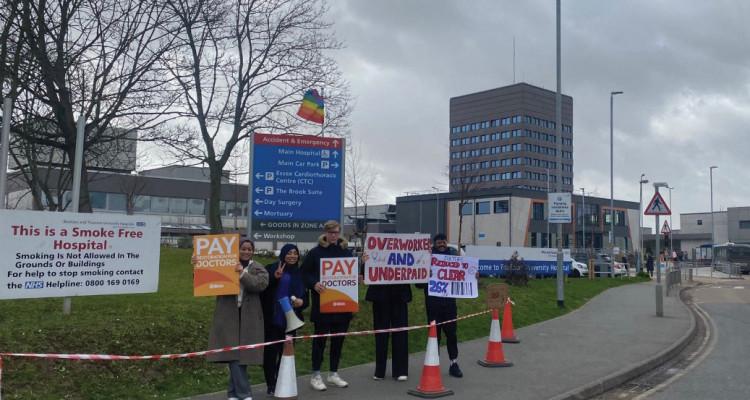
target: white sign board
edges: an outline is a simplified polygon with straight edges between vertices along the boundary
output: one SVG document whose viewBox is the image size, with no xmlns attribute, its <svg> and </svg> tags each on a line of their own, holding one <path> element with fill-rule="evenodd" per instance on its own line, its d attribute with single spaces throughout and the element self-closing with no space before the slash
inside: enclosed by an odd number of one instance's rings
<svg viewBox="0 0 750 400">
<path fill-rule="evenodd" d="M 431 250 L 431 243 L 429 235 L 423 234 L 398 234 L 372 233 L 367 236 L 364 251 L 371 257 L 365 264 L 365 283 L 369 285 L 374 284 L 399 284 L 428 283 L 431 260 L 430 254 Z"/>
<path fill-rule="evenodd" d="M 483 246 L 467 245 L 465 250 L 467 255 L 478 259 L 478 267 L 480 275 L 504 275 L 508 269 L 512 267 L 511 260 L 515 254 L 518 258 L 523 258 L 528 273 L 534 275 L 547 275 L 556 274 L 557 262 L 557 249 L 543 248 L 517 247 Z M 563 266 L 565 273 L 569 273 L 571 265 L 570 249 L 563 249 Z"/>
<path fill-rule="evenodd" d="M 433 254 L 431 264 L 431 274 L 428 289 L 428 295 L 438 297 L 463 298 L 478 298 L 478 289 L 476 276 L 478 272 L 478 259 L 473 257 Z"/>
<path fill-rule="evenodd" d="M 161 221 L 159 216 L 132 216 L 117 214 L 62 213 L 55 212 L 0 210 L 0 254 L 4 255 L 0 261 L 0 299 L 33 298 L 156 292 L 158 287 Z"/>
<path fill-rule="evenodd" d="M 571 193 L 548 193 L 549 223 L 571 223 L 572 219 L 571 204 Z"/>
</svg>

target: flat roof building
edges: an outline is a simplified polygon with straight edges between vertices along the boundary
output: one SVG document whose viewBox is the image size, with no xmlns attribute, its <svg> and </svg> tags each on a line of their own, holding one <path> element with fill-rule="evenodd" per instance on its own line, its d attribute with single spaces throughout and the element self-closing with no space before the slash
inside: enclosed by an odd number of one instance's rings
<svg viewBox="0 0 750 400">
<path fill-rule="evenodd" d="M 503 87 L 456 97 L 450 99 L 450 130 L 449 187 L 451 192 L 463 190 L 469 184 L 474 189 L 503 188 L 515 188 L 539 191 L 556 190 L 558 176 L 557 167 L 556 93 L 548 90 L 524 83 L 519 83 Z M 573 192 L 573 97 L 562 95 L 562 133 L 561 138 L 562 192 Z"/>
</svg>

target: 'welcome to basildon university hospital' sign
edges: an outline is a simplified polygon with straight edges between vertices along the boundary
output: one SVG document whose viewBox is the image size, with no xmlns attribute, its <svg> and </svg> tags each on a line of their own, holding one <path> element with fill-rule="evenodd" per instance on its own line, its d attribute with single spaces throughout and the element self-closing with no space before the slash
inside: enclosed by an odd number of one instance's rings
<svg viewBox="0 0 750 400">
<path fill-rule="evenodd" d="M 313 136 L 289 135 L 275 135 L 255 133 L 253 140 L 251 201 L 249 205 L 251 214 L 251 236 L 257 241 L 315 241 L 323 230 L 323 223 L 328 220 L 342 221 L 343 213 L 343 185 L 345 145 L 344 139 Z"/>
</svg>

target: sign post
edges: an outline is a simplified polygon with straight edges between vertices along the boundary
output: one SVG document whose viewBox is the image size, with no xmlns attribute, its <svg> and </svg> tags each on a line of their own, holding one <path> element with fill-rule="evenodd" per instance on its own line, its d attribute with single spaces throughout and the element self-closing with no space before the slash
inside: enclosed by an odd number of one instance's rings
<svg viewBox="0 0 750 400">
<path fill-rule="evenodd" d="M 343 213 L 345 140 L 340 138 L 327 138 L 315 136 L 285 135 L 276 135 L 253 133 L 253 142 L 251 172 L 251 198 L 248 205 L 249 220 L 248 235 L 258 241 L 315 242 L 323 228 L 323 223 L 328 220 L 335 220 L 343 223 Z"/>
<path fill-rule="evenodd" d="M 549 223 L 555 223 L 559 224 L 566 223 L 571 223 L 571 193 L 557 192 L 559 193 L 548 193 Z M 558 225 L 557 234 L 557 301 L 559 308 L 564 307 L 563 264 L 562 235 L 562 225 Z M 558 192 L 562 189 L 558 181 Z"/>
<path fill-rule="evenodd" d="M 646 208 L 645 215 L 655 215 L 655 230 L 659 230 L 659 219 L 660 215 L 671 215 L 671 211 L 668 207 L 659 193 L 659 187 L 667 187 L 667 183 L 655 182 L 654 185 L 655 191 L 654 195 Z M 656 313 L 658 317 L 663 317 L 663 290 L 661 282 L 661 263 L 659 258 L 656 269 L 657 273 L 657 281 L 655 289 L 656 299 Z M 658 257 L 660 252 L 660 241 L 657 234 L 655 242 L 655 256 Z"/>
</svg>

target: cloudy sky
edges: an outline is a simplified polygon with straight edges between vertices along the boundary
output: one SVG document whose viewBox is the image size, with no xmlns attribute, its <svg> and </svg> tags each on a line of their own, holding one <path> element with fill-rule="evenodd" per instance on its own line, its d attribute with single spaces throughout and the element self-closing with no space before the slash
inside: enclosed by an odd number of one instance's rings
<svg viewBox="0 0 750 400">
<path fill-rule="evenodd" d="M 672 187 L 673 224 L 679 229 L 678 214 L 710 211 L 709 167 L 713 165 L 714 210 L 750 205 L 750 185 L 745 184 L 750 155 L 750 25 L 750 2 L 735 0 L 625 0 L 621 1 L 575 0 L 562 2 L 562 92 L 574 98 L 574 187 L 603 198 L 610 198 L 609 105 L 610 91 L 624 91 L 614 99 L 614 197 L 638 202 L 640 174 L 645 173 L 648 181 L 667 181 Z M 556 2 L 552 0 L 333 0 L 329 14 L 338 35 L 348 46 L 335 54 L 358 100 L 353 119 L 353 139 L 365 149 L 365 155 L 379 170 L 377 202 L 395 202 L 395 197 L 411 192 L 433 192 L 432 186 L 447 190 L 449 127 L 449 98 L 521 82 L 556 91 Z M 644 185 L 644 206 L 653 193 L 652 185 Z M 669 202 L 669 190 L 663 190 L 664 199 Z"/>
</svg>

